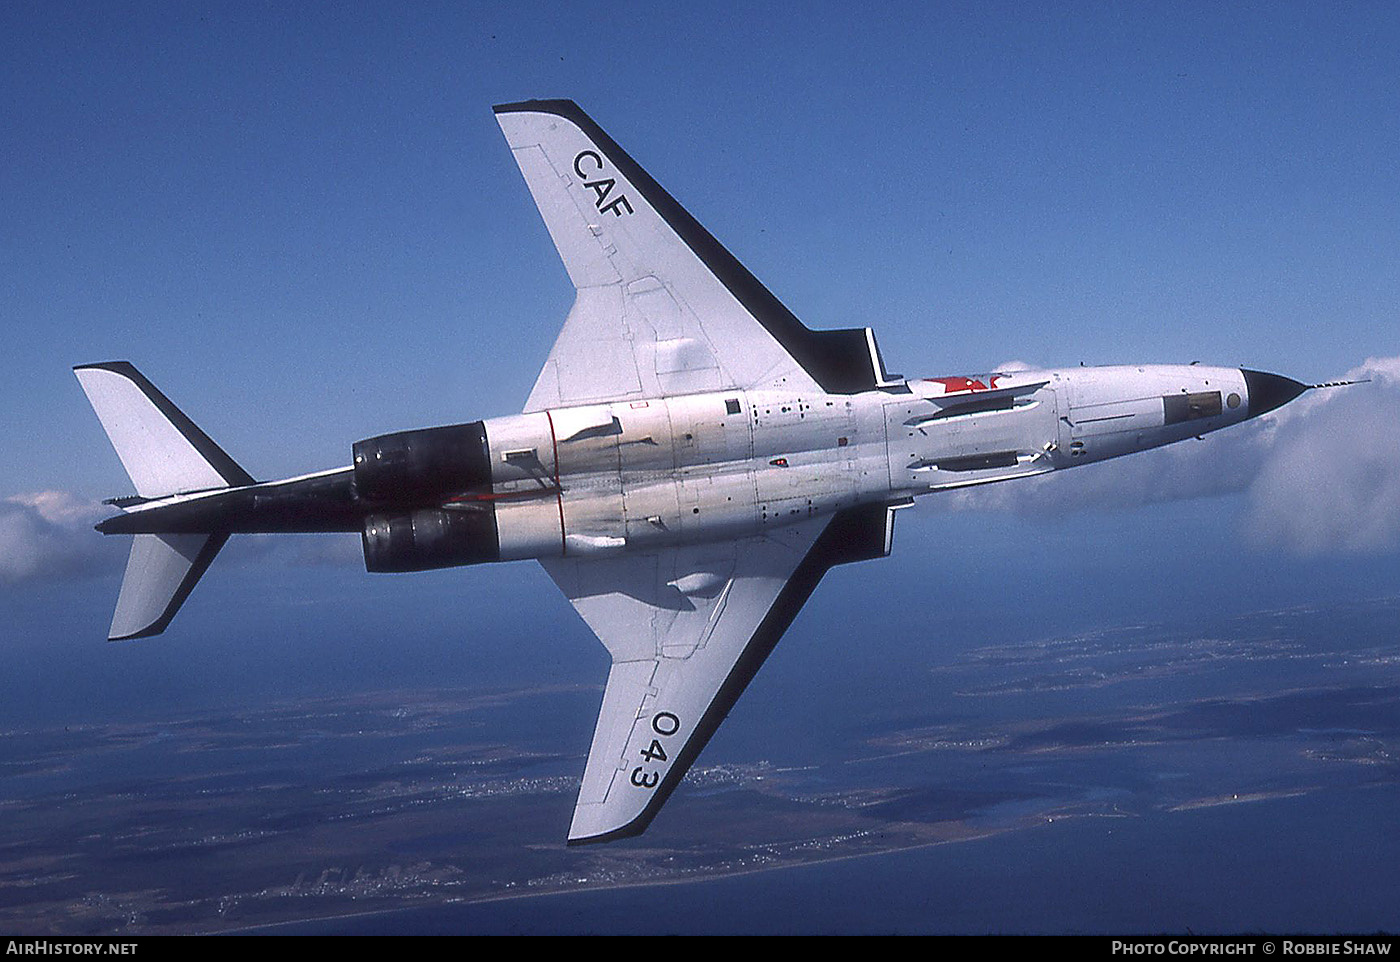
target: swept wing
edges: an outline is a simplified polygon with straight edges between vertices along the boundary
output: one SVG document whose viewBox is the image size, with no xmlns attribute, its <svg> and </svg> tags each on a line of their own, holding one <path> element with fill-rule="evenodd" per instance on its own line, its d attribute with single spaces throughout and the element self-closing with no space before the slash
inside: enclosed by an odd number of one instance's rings
<svg viewBox="0 0 1400 962">
<path fill-rule="evenodd" d="M 867 390 L 886 380 L 870 329 L 813 332 L 804 325 L 572 101 L 551 99 L 496 106 L 496 117 L 577 292 L 575 303 L 526 403 L 526 412 L 603 400 L 619 400 L 766 386 L 845 393 Z"/>
<path fill-rule="evenodd" d="M 612 665 L 569 835 L 570 844 L 611 840 L 643 833 L 827 571 L 834 565 L 885 556 L 891 543 L 893 506 L 876 505 L 850 509 L 742 540 L 591 560 L 557 559 L 541 563 L 610 652 Z"/>
</svg>

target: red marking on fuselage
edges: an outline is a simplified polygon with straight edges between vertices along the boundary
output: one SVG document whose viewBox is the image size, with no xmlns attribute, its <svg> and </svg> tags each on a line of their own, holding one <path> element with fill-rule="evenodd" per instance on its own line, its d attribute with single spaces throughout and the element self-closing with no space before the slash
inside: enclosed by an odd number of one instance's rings
<svg viewBox="0 0 1400 962">
<path fill-rule="evenodd" d="M 562 489 L 560 482 L 558 447 L 557 436 L 550 411 L 547 408 L 546 413 L 551 435 L 554 465 L 553 471 L 560 524 L 561 544 L 561 557 L 566 555 L 566 533 L 564 514 L 562 503 Z"/>
<path fill-rule="evenodd" d="M 986 391 L 995 389 L 1002 376 L 998 375 L 989 378 L 989 383 L 985 383 L 981 380 L 965 377 L 927 378 L 928 381 L 942 384 L 944 388 L 944 394 L 964 393 Z"/>
<path fill-rule="evenodd" d="M 513 492 L 498 493 L 494 492 L 470 492 L 454 496 L 447 499 L 447 503 L 476 502 L 488 502 L 514 500 L 523 500 L 548 496 L 557 496 L 559 492 L 557 486 Z"/>
</svg>

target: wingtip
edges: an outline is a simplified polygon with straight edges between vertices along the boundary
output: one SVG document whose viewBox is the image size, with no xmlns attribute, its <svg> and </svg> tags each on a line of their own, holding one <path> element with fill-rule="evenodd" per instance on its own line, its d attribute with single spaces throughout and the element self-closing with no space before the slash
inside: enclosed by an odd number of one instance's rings
<svg viewBox="0 0 1400 962">
<path fill-rule="evenodd" d="M 593 835 L 576 837 L 570 836 L 566 843 L 567 847 L 579 847 L 587 845 L 606 843 L 639 836 L 644 833 L 651 820 L 651 818 L 637 820 L 621 828 Z"/>
<path fill-rule="evenodd" d="M 534 99 L 516 102 L 493 105 L 493 113 L 498 114 L 521 112 L 536 112 L 557 114 L 563 116 L 570 116 L 582 112 L 577 103 L 570 99 L 564 98 L 557 99 Z"/>
<path fill-rule="evenodd" d="M 177 603 L 172 598 L 172 604 L 162 611 L 161 615 L 153 621 L 135 630 L 123 632 L 117 627 L 115 617 L 107 639 L 109 643 L 129 641 L 155 636 L 164 633 L 171 623 L 176 612 L 185 599 L 182 595 Z M 188 595 L 189 591 L 185 591 L 183 595 Z"/>
<path fill-rule="evenodd" d="M 628 821 L 618 826 L 613 819 L 593 817 L 600 813 L 593 811 L 597 806 L 580 806 L 570 827 L 567 845 L 573 847 L 610 842 L 640 836 L 649 828 L 665 799 L 654 795 L 648 804 Z M 611 822 L 614 827 L 607 827 Z"/>
</svg>

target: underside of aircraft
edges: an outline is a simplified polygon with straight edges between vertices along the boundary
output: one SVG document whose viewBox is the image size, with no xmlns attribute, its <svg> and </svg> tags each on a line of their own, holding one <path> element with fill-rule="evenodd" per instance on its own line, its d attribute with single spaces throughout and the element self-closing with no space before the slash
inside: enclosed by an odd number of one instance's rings
<svg viewBox="0 0 1400 962">
<path fill-rule="evenodd" d="M 646 829 L 827 571 L 840 564 L 884 557 L 892 548 L 894 512 L 922 494 L 1033 476 L 1195 437 L 1275 409 L 1308 388 L 1295 380 L 1252 370 L 1189 364 L 1009 371 L 914 380 L 887 373 L 871 329 L 820 331 L 808 329 L 574 103 L 555 99 L 497 106 L 495 115 L 578 295 L 520 414 L 368 438 L 353 445 L 351 465 L 287 479 L 257 482 L 129 363 L 120 360 L 74 368 L 136 489 L 97 530 L 135 536 L 109 637 L 130 640 L 163 632 L 230 535 L 251 532 L 359 532 L 370 572 L 403 572 L 498 561 L 537 559 L 609 651 L 612 662 L 571 828 L 570 844 L 630 837 Z"/>
</svg>

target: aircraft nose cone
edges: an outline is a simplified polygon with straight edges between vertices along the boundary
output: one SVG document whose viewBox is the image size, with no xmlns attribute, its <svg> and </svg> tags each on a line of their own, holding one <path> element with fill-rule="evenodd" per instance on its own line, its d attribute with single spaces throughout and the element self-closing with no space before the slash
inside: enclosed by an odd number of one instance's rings
<svg viewBox="0 0 1400 962">
<path fill-rule="evenodd" d="M 1245 369 L 1240 370 L 1246 382 L 1248 394 L 1248 417 L 1252 418 L 1278 408 L 1291 401 L 1307 390 L 1308 386 L 1284 376 Z"/>
</svg>

